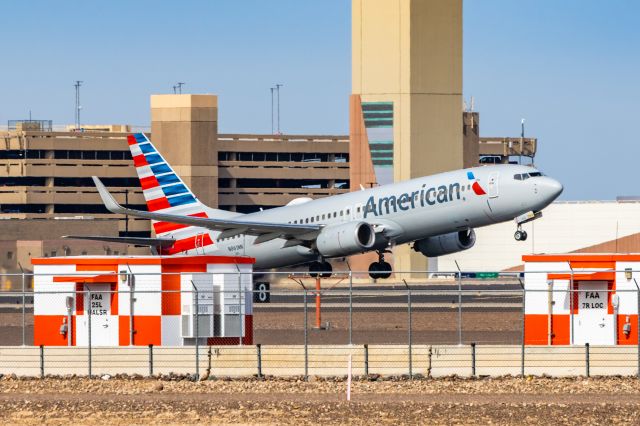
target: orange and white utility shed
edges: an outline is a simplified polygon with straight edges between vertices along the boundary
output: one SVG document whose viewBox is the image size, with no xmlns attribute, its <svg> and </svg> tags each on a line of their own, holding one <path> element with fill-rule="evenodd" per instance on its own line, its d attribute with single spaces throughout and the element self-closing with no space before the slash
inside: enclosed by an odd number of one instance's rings
<svg viewBox="0 0 640 426">
<path fill-rule="evenodd" d="M 72 257 L 34 258 L 32 262 L 34 269 L 34 344 L 60 346 L 102 346 L 155 345 L 178 346 L 195 344 L 196 330 L 201 344 L 239 344 L 253 344 L 252 296 L 252 269 L 255 259 L 246 257 L 217 256 L 79 256 Z M 196 327 L 196 310 L 199 314 Z"/>
<path fill-rule="evenodd" d="M 640 280 L 640 254 L 557 254 L 553 255 L 526 255 L 522 257 L 525 263 L 525 345 L 583 345 L 587 343 L 594 345 L 636 345 L 638 341 L 638 300 Z"/>
</svg>

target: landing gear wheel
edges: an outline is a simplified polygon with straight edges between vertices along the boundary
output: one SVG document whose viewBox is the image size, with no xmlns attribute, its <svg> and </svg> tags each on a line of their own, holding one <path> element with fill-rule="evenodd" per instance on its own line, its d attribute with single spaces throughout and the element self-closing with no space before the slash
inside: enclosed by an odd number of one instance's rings
<svg viewBox="0 0 640 426">
<path fill-rule="evenodd" d="M 371 278 L 376 279 L 386 279 L 390 277 L 392 272 L 392 267 L 388 262 L 384 261 L 374 262 L 370 264 L 368 272 Z"/>
<path fill-rule="evenodd" d="M 323 278 L 327 278 L 331 277 L 332 273 L 332 265 L 328 262 L 322 262 L 321 264 L 322 270 L 323 272 L 319 275 Z"/>
<path fill-rule="evenodd" d="M 392 272 L 392 268 L 391 264 L 385 261 L 381 261 L 383 262 L 379 262 L 380 267 L 379 265 L 380 270 L 384 273 L 381 276 L 382 279 L 387 279 L 391 276 Z"/>
<path fill-rule="evenodd" d="M 323 278 L 329 278 L 332 274 L 332 265 L 327 262 L 312 262 L 309 266 L 309 275 L 315 278 L 319 276 Z"/>
<path fill-rule="evenodd" d="M 517 230 L 514 235 L 515 240 L 518 241 L 524 241 L 526 240 L 528 236 L 526 231 L 521 230 Z"/>
<path fill-rule="evenodd" d="M 369 274 L 372 279 L 376 279 L 380 277 L 379 264 L 378 262 L 374 262 L 372 263 L 371 263 L 368 269 Z"/>
</svg>

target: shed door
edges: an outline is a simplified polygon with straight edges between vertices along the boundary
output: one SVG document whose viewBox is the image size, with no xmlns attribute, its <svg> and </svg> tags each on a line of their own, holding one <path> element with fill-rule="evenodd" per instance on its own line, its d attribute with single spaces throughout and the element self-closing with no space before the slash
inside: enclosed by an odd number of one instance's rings
<svg viewBox="0 0 640 426">
<path fill-rule="evenodd" d="M 581 345 L 588 343 L 592 345 L 615 345 L 614 323 L 612 314 L 608 314 L 608 281 L 580 281 L 578 284 L 578 297 L 573 299 L 578 301 L 577 314 L 574 318 L 574 344 Z"/>
<path fill-rule="evenodd" d="M 111 315 L 111 293 L 109 284 L 84 284 L 84 311 L 82 316 L 76 317 L 78 324 L 76 341 L 79 346 L 83 346 L 88 345 L 89 339 L 88 335 L 89 331 L 89 315 L 91 315 L 90 323 L 91 343 L 92 346 L 118 346 L 118 333 L 117 316 Z"/>
</svg>

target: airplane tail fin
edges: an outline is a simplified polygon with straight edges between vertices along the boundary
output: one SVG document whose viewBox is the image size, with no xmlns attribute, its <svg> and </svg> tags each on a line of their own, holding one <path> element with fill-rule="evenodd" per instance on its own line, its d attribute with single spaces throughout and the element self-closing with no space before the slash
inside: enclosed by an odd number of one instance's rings
<svg viewBox="0 0 640 426">
<path fill-rule="evenodd" d="M 166 213 L 199 217 L 228 217 L 234 213 L 210 208 L 201 203 L 149 140 L 142 132 L 128 135 L 127 139 L 146 202 L 148 210 L 152 212 Z M 158 222 L 154 221 L 153 226 L 157 235 L 170 236 L 179 229 L 185 228 L 185 226 L 166 222 Z"/>
</svg>

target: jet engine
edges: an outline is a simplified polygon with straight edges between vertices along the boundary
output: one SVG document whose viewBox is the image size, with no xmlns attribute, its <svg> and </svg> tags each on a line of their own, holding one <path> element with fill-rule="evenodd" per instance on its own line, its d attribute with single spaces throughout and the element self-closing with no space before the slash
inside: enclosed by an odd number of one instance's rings
<svg viewBox="0 0 640 426">
<path fill-rule="evenodd" d="M 474 246 L 476 239 L 474 229 L 464 230 L 465 231 L 454 232 L 437 236 L 431 237 L 416 241 L 414 245 L 414 250 L 419 252 L 428 257 L 435 257 L 450 254 L 469 249 Z"/>
<path fill-rule="evenodd" d="M 324 257 L 340 257 L 363 252 L 372 248 L 375 241 L 375 232 L 372 226 L 365 222 L 349 222 L 347 223 L 327 226 L 321 231 L 316 240 L 316 246 L 319 253 Z"/>
</svg>

